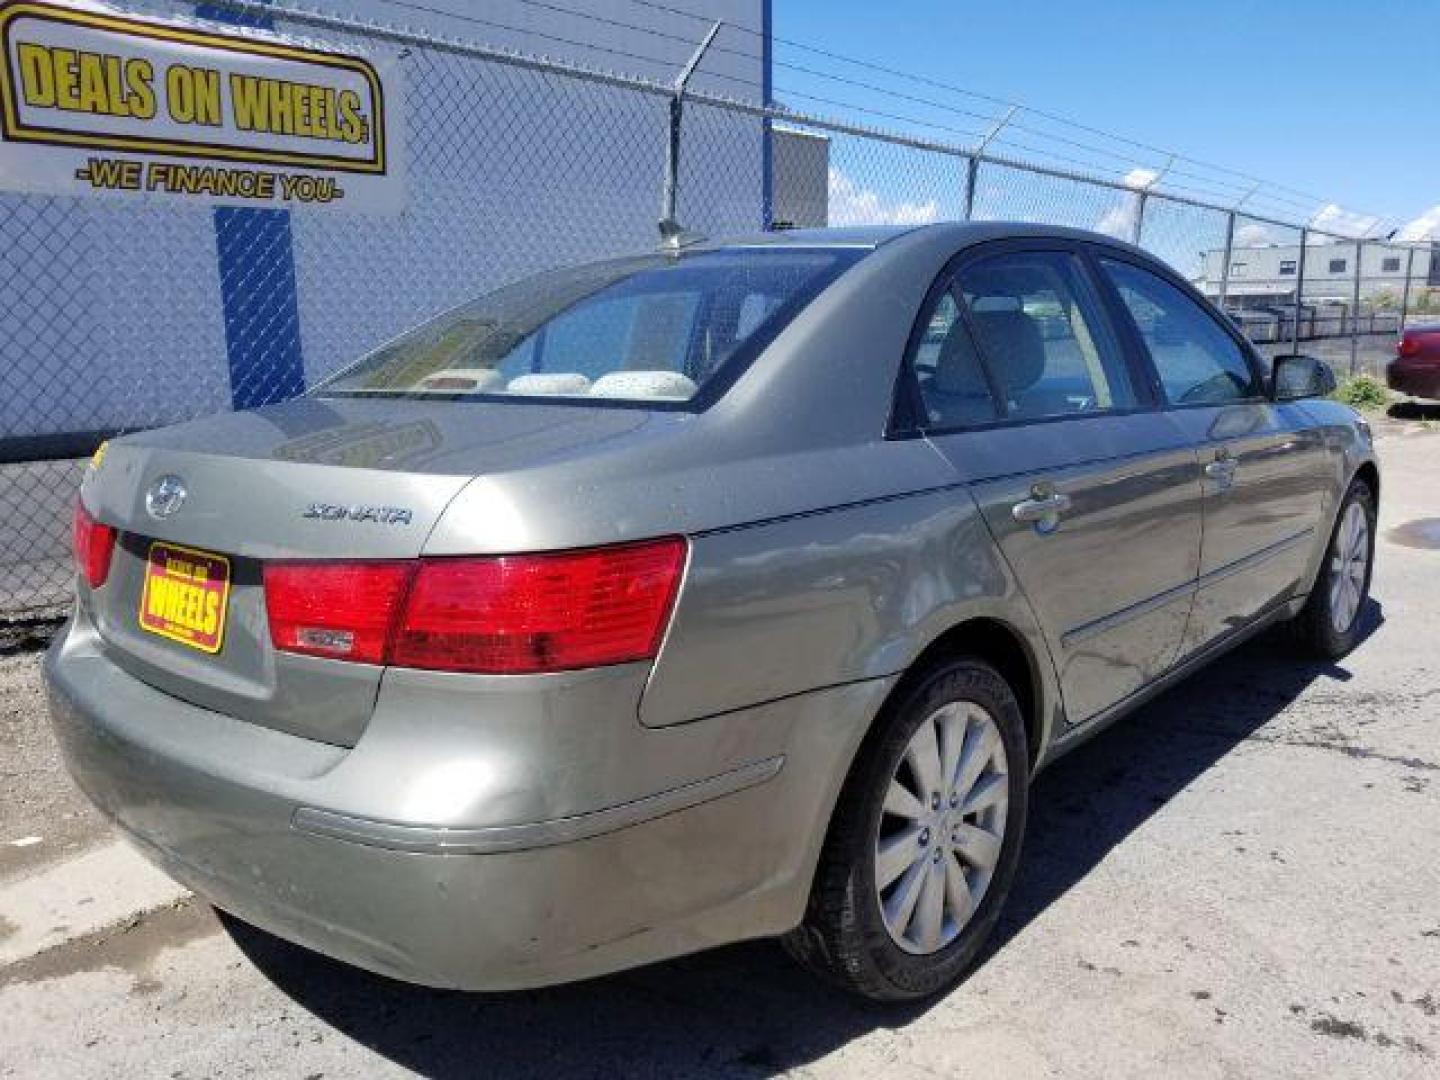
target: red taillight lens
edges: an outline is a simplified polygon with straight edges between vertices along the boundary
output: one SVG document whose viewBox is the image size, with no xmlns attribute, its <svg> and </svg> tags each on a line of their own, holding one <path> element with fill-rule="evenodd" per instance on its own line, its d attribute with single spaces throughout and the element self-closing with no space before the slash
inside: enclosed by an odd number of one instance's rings
<svg viewBox="0 0 1440 1080">
<path fill-rule="evenodd" d="M 265 584 L 272 639 L 279 650 L 415 668 L 501 674 L 552 672 L 653 658 L 659 647 L 683 567 L 686 548 L 681 537 L 564 553 L 470 558 L 433 558 L 411 563 L 277 563 L 265 567 Z"/>
<path fill-rule="evenodd" d="M 377 664 L 385 664 L 391 633 L 402 599 L 417 566 L 410 562 L 359 562 L 347 563 L 283 562 L 264 566 L 264 586 L 271 638 L 277 650 Z"/>
<path fill-rule="evenodd" d="M 82 502 L 76 501 L 72 525 L 72 546 L 77 569 L 92 589 L 103 585 L 108 576 L 117 534 L 114 528 L 97 522 L 85 509 Z"/>
<path fill-rule="evenodd" d="M 1400 339 L 1397 345 L 1397 356 L 1404 358 L 1410 358 L 1418 355 L 1421 350 L 1420 343 L 1416 337 L 1407 334 Z"/>
</svg>

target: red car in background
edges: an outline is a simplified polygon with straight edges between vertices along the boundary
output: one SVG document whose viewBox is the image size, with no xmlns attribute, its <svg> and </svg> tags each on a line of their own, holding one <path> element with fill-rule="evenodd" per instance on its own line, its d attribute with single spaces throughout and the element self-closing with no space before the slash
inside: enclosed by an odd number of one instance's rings
<svg viewBox="0 0 1440 1080">
<path fill-rule="evenodd" d="M 1387 382 L 1391 389 L 1416 397 L 1440 400 L 1440 323 L 1406 328 L 1397 344 L 1396 359 L 1387 366 Z"/>
</svg>

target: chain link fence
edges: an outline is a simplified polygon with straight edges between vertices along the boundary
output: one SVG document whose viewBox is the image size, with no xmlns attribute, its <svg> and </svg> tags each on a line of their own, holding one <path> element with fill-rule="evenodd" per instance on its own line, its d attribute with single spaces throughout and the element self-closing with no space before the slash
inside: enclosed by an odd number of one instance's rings
<svg viewBox="0 0 1440 1080">
<path fill-rule="evenodd" d="M 1324 354 L 1343 372 L 1379 373 L 1398 329 L 1414 314 L 1440 308 L 1440 258 L 1424 247 L 1357 241 L 1189 197 L 1157 175 L 1117 180 L 1027 162 L 988 152 L 998 126 L 978 145 L 951 145 L 694 90 L 676 110 L 674 84 L 593 71 L 462 41 L 290 7 L 236 2 L 203 5 L 206 18 L 267 28 L 341 51 L 398 50 L 405 83 L 405 210 L 396 216 L 362 216 L 325 210 L 215 209 L 160 202 L 0 194 L 0 622 L 51 617 L 62 611 L 72 587 L 67 553 L 70 510 L 85 458 L 106 436 L 284 400 L 412 324 L 489 288 L 550 266 L 653 247 L 675 118 L 681 146 L 674 173 L 676 218 L 687 229 L 715 236 L 797 225 L 919 224 L 932 221 L 1013 219 L 1093 229 L 1133 241 L 1162 257 L 1224 308 L 1269 356 L 1302 348 Z M 138 13 L 193 18 L 196 7 L 158 0 L 124 5 Z"/>
</svg>

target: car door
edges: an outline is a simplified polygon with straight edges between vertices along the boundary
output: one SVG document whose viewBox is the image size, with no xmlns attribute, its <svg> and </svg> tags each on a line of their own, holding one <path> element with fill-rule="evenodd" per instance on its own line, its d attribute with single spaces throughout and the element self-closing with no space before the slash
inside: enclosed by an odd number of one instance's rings
<svg viewBox="0 0 1440 1080">
<path fill-rule="evenodd" d="M 907 367 L 919 426 L 968 487 L 1041 623 L 1056 666 L 1070 723 L 1094 717 L 1165 672 L 1173 664 L 1182 638 L 1198 568 L 1200 537 L 1200 485 L 1197 455 L 1172 418 L 1154 408 L 1149 386 L 1111 326 L 1086 262 L 1061 240 L 987 245 L 962 257 L 926 303 Z"/>
<path fill-rule="evenodd" d="M 1200 457 L 1204 479 L 1203 538 L 1197 593 L 1181 653 L 1191 653 L 1248 625 L 1298 590 L 1317 541 L 1327 482 L 1324 439 L 1298 404 L 1269 402 L 1255 355 L 1208 305 L 1156 269 L 1107 250 L 1098 257 L 1102 277 L 1109 283 L 1148 354 L 1167 413 L 1181 426 Z"/>
</svg>

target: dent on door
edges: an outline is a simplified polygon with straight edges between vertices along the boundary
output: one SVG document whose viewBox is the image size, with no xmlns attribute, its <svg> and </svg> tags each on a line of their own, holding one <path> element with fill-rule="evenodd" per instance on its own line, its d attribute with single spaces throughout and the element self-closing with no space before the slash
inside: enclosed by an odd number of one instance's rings
<svg viewBox="0 0 1440 1080">
<path fill-rule="evenodd" d="M 1093 716 L 1163 674 L 1174 662 L 1182 640 L 1199 561 L 1200 523 L 1199 466 L 1196 453 L 1161 415 L 1140 414 L 937 438 L 934 442 L 961 470 L 977 477 L 972 490 L 988 524 L 1041 622 L 1059 673 L 1068 719 L 1075 723 Z M 1010 473 L 1018 465 L 1030 465 L 1024 472 Z"/>
</svg>

